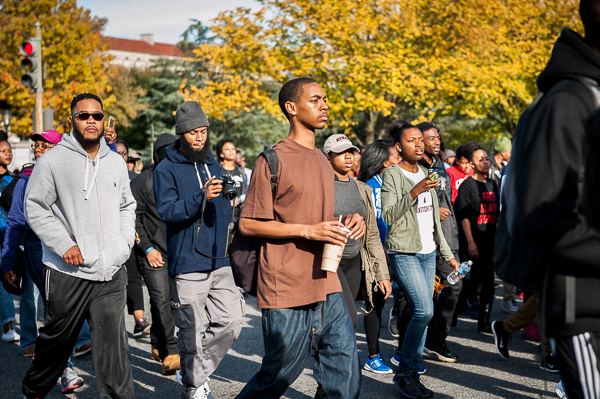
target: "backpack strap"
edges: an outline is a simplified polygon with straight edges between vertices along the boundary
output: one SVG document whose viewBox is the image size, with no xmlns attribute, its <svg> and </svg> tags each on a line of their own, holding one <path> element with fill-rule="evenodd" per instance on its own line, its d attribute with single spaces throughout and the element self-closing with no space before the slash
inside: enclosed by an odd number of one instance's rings
<svg viewBox="0 0 600 399">
<path fill-rule="evenodd" d="M 264 156 L 269 166 L 271 174 L 270 185 L 271 183 L 271 190 L 274 196 L 275 191 L 278 181 L 278 165 L 279 163 L 277 154 L 274 149 L 267 149 L 260 154 Z"/>
</svg>

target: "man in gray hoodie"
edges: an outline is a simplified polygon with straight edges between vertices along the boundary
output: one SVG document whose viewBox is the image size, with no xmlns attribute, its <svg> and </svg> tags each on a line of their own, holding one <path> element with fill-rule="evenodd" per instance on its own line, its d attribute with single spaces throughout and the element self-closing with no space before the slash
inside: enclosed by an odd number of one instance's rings
<svg viewBox="0 0 600 399">
<path fill-rule="evenodd" d="M 73 98 L 69 120 L 73 128 L 54 149 L 40 158 L 30 178 L 25 195 L 25 218 L 42 242 L 44 270 L 44 297 L 46 308 L 44 325 L 37 340 L 35 359 L 23 382 L 23 393 L 26 398 L 45 397 L 55 384 L 65 365 L 85 318 L 89 322 L 93 347 L 98 356 L 92 356 L 100 398 L 134 398 L 134 393 L 124 310 L 125 305 L 127 274 L 122 266 L 129 257 L 135 239 L 135 201 L 131 193 L 126 164 L 118 154 L 110 150 L 102 138 L 104 131 L 104 116 L 101 98 L 89 93 L 82 93 Z"/>
</svg>

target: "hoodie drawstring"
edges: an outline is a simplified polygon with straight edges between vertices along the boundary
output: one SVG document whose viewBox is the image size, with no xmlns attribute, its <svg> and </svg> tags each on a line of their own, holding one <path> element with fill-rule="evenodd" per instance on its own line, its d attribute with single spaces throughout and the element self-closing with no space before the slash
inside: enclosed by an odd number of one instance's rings
<svg viewBox="0 0 600 399">
<path fill-rule="evenodd" d="M 194 161 L 194 165 L 197 177 L 200 187 L 200 189 L 203 189 L 202 181 L 201 180 L 197 166 L 195 162 Z"/>
<path fill-rule="evenodd" d="M 94 169 L 94 173 L 91 181 L 88 188 L 88 159 L 93 165 L 93 161 L 88 157 L 86 157 L 85 181 L 84 184 L 84 192 L 87 192 L 85 199 L 86 200 L 88 200 L 90 194 L 97 176 L 98 171 L 99 167 L 99 162 L 100 158 L 98 157 L 97 156 L 96 166 Z"/>
<path fill-rule="evenodd" d="M 204 188 L 202 182 L 196 162 L 194 162 L 194 165 L 197 177 L 200 186 L 200 190 Z M 213 177 L 212 176 L 207 165 L 205 163 L 204 166 L 208 176 L 208 180 L 209 180 Z"/>
</svg>

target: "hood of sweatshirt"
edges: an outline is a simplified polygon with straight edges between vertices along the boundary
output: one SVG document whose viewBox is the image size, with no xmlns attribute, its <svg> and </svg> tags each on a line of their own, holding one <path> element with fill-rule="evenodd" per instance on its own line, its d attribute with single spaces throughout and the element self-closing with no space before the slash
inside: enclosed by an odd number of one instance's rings
<svg viewBox="0 0 600 399">
<path fill-rule="evenodd" d="M 154 150 L 153 157 L 154 163 L 156 166 L 159 162 L 158 155 L 158 151 L 162 148 L 167 147 L 174 143 L 177 139 L 176 137 L 168 133 L 162 133 L 156 140 L 154 146 Z"/>
<path fill-rule="evenodd" d="M 88 199 L 98 171 L 99 167 L 93 167 L 99 165 L 101 159 L 106 157 L 110 153 L 110 149 L 103 138 L 100 141 L 100 147 L 95 159 L 93 161 L 91 158 L 74 136 L 73 130 L 69 134 L 65 134 L 62 139 L 58 144 L 58 146 L 62 146 L 79 155 L 83 164 L 85 162 L 85 178 L 82 183 L 83 189 L 87 193 L 85 199 Z"/>
<path fill-rule="evenodd" d="M 593 79 L 600 82 L 600 55 L 589 46 L 579 34 L 568 28 L 563 28 L 559 37 L 556 42 L 552 51 L 550 59 L 547 65 L 538 77 L 536 82 L 540 92 L 546 93 L 551 89 L 554 84 L 563 79 L 567 75 L 578 75 Z"/>
</svg>

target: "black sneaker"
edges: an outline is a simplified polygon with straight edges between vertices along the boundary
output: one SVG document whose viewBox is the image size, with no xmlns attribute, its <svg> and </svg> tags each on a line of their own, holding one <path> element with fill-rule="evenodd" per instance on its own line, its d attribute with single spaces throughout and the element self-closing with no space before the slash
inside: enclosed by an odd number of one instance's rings
<svg viewBox="0 0 600 399">
<path fill-rule="evenodd" d="M 437 357 L 439 361 L 445 362 L 452 363 L 458 362 L 458 356 L 450 351 L 447 347 L 446 342 L 442 345 L 426 344 L 424 348 L 424 352 L 429 355 L 432 355 Z"/>
<path fill-rule="evenodd" d="M 417 399 L 422 398 L 422 393 L 418 386 L 417 379 L 416 381 L 413 373 L 396 373 L 393 378 L 393 382 L 399 389 L 402 396 L 409 399 Z"/>
<path fill-rule="evenodd" d="M 505 359 L 509 359 L 509 354 L 508 345 L 512 339 L 510 335 L 504 330 L 502 321 L 494 321 L 491 326 L 492 332 L 494 336 L 495 344 L 498 353 Z"/>
<path fill-rule="evenodd" d="M 543 356 L 541 362 L 540 369 L 543 370 L 553 373 L 557 373 L 559 372 L 558 368 L 555 363 L 555 359 L 553 354 L 552 353 L 547 356 Z"/>
<path fill-rule="evenodd" d="M 390 333 L 394 338 L 398 338 L 399 337 L 399 333 L 397 323 L 397 317 L 394 311 L 393 307 L 390 311 L 390 316 L 388 325 L 388 329 Z"/>
<path fill-rule="evenodd" d="M 422 394 L 421 398 L 433 398 L 434 394 L 434 392 L 423 385 L 420 380 L 420 376 L 417 374 L 413 374 L 418 387 Z"/>
<path fill-rule="evenodd" d="M 140 337 L 144 335 L 149 335 L 150 333 L 151 323 L 147 323 L 144 319 L 139 320 L 141 321 L 136 322 L 133 333 L 133 337 Z"/>
</svg>

